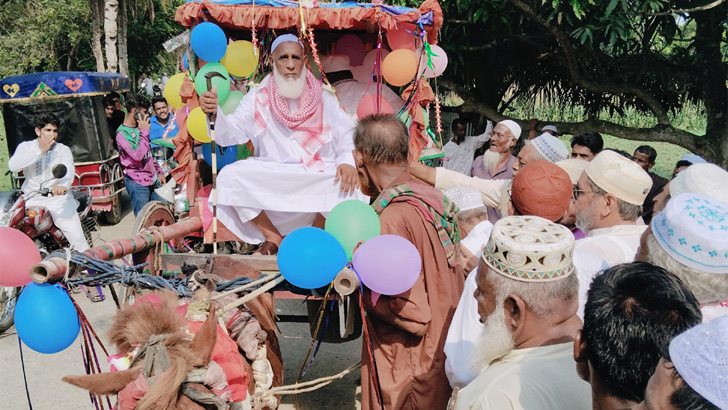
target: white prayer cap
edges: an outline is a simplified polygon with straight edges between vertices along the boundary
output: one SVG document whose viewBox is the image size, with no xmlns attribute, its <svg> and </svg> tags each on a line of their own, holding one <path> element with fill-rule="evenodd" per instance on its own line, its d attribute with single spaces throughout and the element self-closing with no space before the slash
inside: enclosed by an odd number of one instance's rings
<svg viewBox="0 0 728 410">
<path fill-rule="evenodd" d="M 578 181 L 589 162 L 581 159 L 574 158 L 570 158 L 562 161 L 556 162 L 556 166 L 557 165 L 567 172 L 572 183 L 572 184 L 576 185 Z"/>
<path fill-rule="evenodd" d="M 347 55 L 337 54 L 331 54 L 325 56 L 321 58 L 322 67 L 325 73 L 330 73 L 340 71 L 350 71 L 350 60 Z"/>
<path fill-rule="evenodd" d="M 616 152 L 609 150 L 603 150 L 586 166 L 585 171 L 589 177 L 595 184 L 608 193 L 615 195 L 617 198 L 633 205 L 642 205 L 652 186 L 652 178 L 636 163 L 628 159 Z"/>
<path fill-rule="evenodd" d="M 705 399 L 720 409 L 728 409 L 728 358 L 728 316 L 722 316 L 696 326 L 675 337 L 669 345 L 670 358 L 675 368 L 687 385 Z"/>
<path fill-rule="evenodd" d="M 715 164 L 709 163 L 699 163 L 692 165 L 676 175 L 670 183 L 670 193 L 672 198 L 684 193 L 698 193 L 715 198 L 724 203 L 728 203 L 728 172 Z"/>
<path fill-rule="evenodd" d="M 664 210 L 655 216 L 651 223 L 653 233 L 657 241 L 666 253 L 678 262 L 697 271 L 718 274 L 728 274 L 728 205 L 702 194 L 686 193 L 672 198 L 667 204 Z"/>
<path fill-rule="evenodd" d="M 557 137 L 547 133 L 544 133 L 530 141 L 531 143 L 542 156 L 548 161 L 553 163 L 567 159 L 569 155 L 569 151 L 565 144 Z"/>
<path fill-rule="evenodd" d="M 521 128 L 515 121 L 509 120 L 504 120 L 500 122 L 497 124 L 502 124 L 509 128 L 511 132 L 514 139 L 519 139 L 521 132 Z"/>
<path fill-rule="evenodd" d="M 481 195 L 474 189 L 467 187 L 455 187 L 457 188 L 452 188 L 444 192 L 445 196 L 457 205 L 461 212 L 473 209 L 486 207 L 485 206 L 482 201 Z"/>
<path fill-rule="evenodd" d="M 693 154 L 686 154 L 681 157 L 682 162 L 683 161 L 687 161 L 691 163 L 691 164 L 695 164 L 706 163 L 707 161 L 701 157 L 697 155 Z"/>
<path fill-rule="evenodd" d="M 482 258 L 485 263 L 496 272 L 508 278 L 524 282 L 543 282 L 559 280 L 567 277 L 573 273 L 574 269 L 573 261 L 574 237 L 570 230 L 564 226 L 536 216 L 509 216 L 500 219 L 494 226 L 487 244 L 482 253 Z"/>
<path fill-rule="evenodd" d="M 285 42 L 295 42 L 299 44 L 303 50 L 304 49 L 305 49 L 303 44 L 298 38 L 298 37 L 292 34 L 284 34 L 279 36 L 274 40 L 274 41 L 271 47 L 271 54 L 274 52 L 279 45 Z"/>
<path fill-rule="evenodd" d="M 556 134 L 558 134 L 558 131 L 556 126 L 552 125 L 547 125 L 542 128 L 542 132 L 551 131 Z"/>
</svg>

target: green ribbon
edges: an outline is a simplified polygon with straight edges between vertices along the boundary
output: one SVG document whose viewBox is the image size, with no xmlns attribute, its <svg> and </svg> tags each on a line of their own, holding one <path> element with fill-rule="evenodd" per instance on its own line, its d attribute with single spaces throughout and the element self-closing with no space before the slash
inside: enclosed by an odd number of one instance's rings
<svg viewBox="0 0 728 410">
<path fill-rule="evenodd" d="M 429 43 L 425 42 L 425 48 L 427 56 L 428 61 L 427 62 L 428 67 L 432 70 L 434 71 L 434 67 L 432 61 L 432 57 L 438 57 L 438 55 L 433 52 L 431 47 Z"/>
</svg>

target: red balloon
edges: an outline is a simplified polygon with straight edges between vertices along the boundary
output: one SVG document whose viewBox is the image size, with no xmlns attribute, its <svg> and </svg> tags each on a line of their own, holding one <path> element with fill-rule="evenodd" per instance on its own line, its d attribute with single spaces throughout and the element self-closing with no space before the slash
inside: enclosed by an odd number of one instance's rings
<svg viewBox="0 0 728 410">
<path fill-rule="evenodd" d="M 387 41 L 390 47 L 393 51 L 397 49 L 408 49 L 414 52 L 415 48 L 416 36 L 415 37 L 416 30 L 416 26 L 412 24 L 403 24 L 403 25 L 387 32 Z"/>
<path fill-rule="evenodd" d="M 30 272 L 30 268 L 37 263 L 41 261 L 41 256 L 35 244 L 29 237 L 19 230 L 7 227 L 0 227 L 0 264 L 0 286 L 15 287 L 24 286 L 31 282 Z"/>
<path fill-rule="evenodd" d="M 391 105 L 384 97 L 380 96 L 379 101 L 379 109 L 377 109 L 377 98 L 376 94 L 368 94 L 363 97 L 359 104 L 357 108 L 357 117 L 362 120 L 364 117 L 376 114 L 393 114 L 394 112 L 393 108 Z"/>
</svg>

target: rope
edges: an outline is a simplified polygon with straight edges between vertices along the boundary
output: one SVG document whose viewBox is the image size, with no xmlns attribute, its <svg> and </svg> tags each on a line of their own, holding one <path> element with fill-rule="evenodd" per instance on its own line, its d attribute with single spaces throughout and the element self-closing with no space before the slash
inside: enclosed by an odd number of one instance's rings
<svg viewBox="0 0 728 410">
<path fill-rule="evenodd" d="M 361 367 L 361 362 L 358 362 L 339 373 L 331 376 L 324 377 L 307 382 L 284 386 L 273 387 L 263 392 L 255 393 L 251 396 L 251 401 L 262 401 L 266 396 L 285 395 L 293 395 L 310 392 L 322 388 L 336 380 L 340 380 L 348 374 L 356 370 Z"/>
<path fill-rule="evenodd" d="M 28 402 L 29 410 L 32 410 L 33 408 L 30 397 L 27 379 L 25 366 L 23 354 L 22 343 L 20 338 L 18 334 L 18 341 L 20 356 L 21 366 L 23 371 L 23 375 L 26 393 L 26 395 Z"/>
</svg>

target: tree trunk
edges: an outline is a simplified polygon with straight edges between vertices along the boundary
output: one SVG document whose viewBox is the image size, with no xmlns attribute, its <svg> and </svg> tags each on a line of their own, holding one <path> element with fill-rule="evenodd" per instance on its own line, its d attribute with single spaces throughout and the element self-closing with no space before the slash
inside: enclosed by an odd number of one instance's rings
<svg viewBox="0 0 728 410">
<path fill-rule="evenodd" d="M 119 73 L 125 76 L 129 76 L 128 53 L 128 41 L 127 32 L 128 22 L 127 11 L 128 7 L 127 0 L 119 0 L 118 30 L 119 69 Z"/>
<path fill-rule="evenodd" d="M 105 72 L 105 68 L 103 52 L 101 41 L 101 22 L 103 18 L 102 13 L 102 5 L 103 0 L 90 0 L 92 15 L 92 44 L 93 52 L 96 62 L 96 72 Z"/>
<path fill-rule="evenodd" d="M 104 15 L 104 30 L 106 38 L 106 45 L 105 49 L 108 68 L 107 72 L 114 73 L 118 71 L 117 37 L 118 33 L 117 24 L 118 4 L 118 0 L 105 0 Z"/>
</svg>

